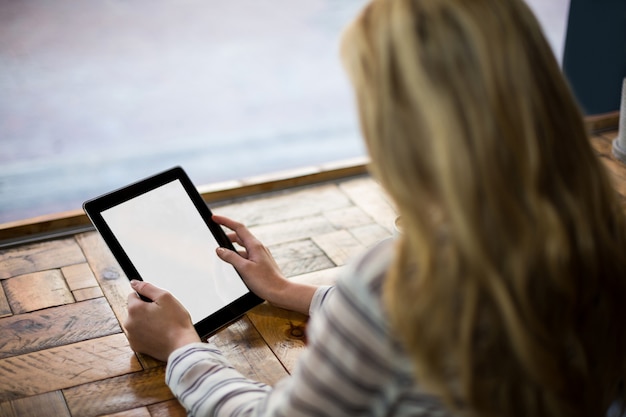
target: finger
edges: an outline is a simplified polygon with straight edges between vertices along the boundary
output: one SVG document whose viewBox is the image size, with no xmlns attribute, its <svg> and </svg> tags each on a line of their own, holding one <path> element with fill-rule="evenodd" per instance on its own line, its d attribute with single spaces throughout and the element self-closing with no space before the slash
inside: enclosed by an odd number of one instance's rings
<svg viewBox="0 0 626 417">
<path fill-rule="evenodd" d="M 240 245 L 242 244 L 238 236 L 235 232 L 229 232 L 228 231 L 227 236 L 232 243 L 236 243 Z"/>
<path fill-rule="evenodd" d="M 149 299 L 155 301 L 164 294 L 168 292 L 147 282 L 143 281 L 135 280 L 131 280 L 131 286 L 138 294 L 148 298 Z"/>
<path fill-rule="evenodd" d="M 252 234 L 246 226 L 240 223 L 229 218 L 223 216 L 213 215 L 213 220 L 217 223 L 226 227 L 230 229 L 237 235 L 238 239 L 238 243 L 246 247 L 248 242 L 257 241 L 256 237 Z"/>
<path fill-rule="evenodd" d="M 127 304 L 129 313 L 130 312 L 142 307 L 142 305 L 147 304 L 149 304 L 140 299 L 138 294 L 136 292 L 132 292 L 128 295 L 127 300 Z"/>
</svg>

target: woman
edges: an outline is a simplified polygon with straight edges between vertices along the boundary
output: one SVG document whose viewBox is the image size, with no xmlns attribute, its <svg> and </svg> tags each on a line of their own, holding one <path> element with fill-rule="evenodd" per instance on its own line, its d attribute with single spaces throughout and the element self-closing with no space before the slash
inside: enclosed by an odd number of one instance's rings
<svg viewBox="0 0 626 417">
<path fill-rule="evenodd" d="M 217 255 L 238 269 L 251 289 L 274 305 L 310 313 L 309 345 L 292 376 L 272 388 L 241 377 L 211 345 L 200 344 L 186 312 L 170 294 L 143 282 L 132 287 L 156 302 L 147 304 L 130 295 L 127 328 L 132 348 L 167 361 L 167 383 L 191 415 L 370 416 L 598 416 L 604 414 L 612 400 L 621 395 L 619 384 L 625 375 L 626 329 L 618 318 L 626 317 L 623 298 L 626 293 L 626 223 L 605 174 L 590 147 L 579 111 L 534 17 L 522 0 L 372 0 L 345 33 L 341 52 L 356 92 L 362 129 L 375 175 L 394 200 L 403 220 L 404 233 L 398 241 L 381 243 L 356 262 L 332 289 L 296 285 L 283 277 L 268 251 L 239 223 L 216 215 L 217 222 L 233 230 L 230 237 L 247 249 L 244 255 L 221 249 Z"/>
</svg>

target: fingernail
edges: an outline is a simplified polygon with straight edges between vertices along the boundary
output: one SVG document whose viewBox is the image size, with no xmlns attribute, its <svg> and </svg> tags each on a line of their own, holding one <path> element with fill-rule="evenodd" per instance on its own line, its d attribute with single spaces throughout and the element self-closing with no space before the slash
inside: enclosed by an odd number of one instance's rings
<svg viewBox="0 0 626 417">
<path fill-rule="evenodd" d="M 133 279 L 130 281 L 130 285 L 134 287 L 135 286 L 138 284 L 138 280 Z"/>
</svg>

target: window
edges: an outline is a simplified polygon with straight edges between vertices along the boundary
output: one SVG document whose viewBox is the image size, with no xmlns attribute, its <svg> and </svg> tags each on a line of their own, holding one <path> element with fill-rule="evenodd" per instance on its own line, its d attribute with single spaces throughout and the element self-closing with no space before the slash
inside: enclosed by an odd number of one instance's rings
<svg viewBox="0 0 626 417">
<path fill-rule="evenodd" d="M 221 2 L 157 0 L 84 2 L 38 0 L 31 2 L 3 2 L 0 6 L 0 154 L 0 223 L 49 213 L 81 208 L 82 201 L 175 165 L 182 165 L 198 185 L 360 156 L 364 155 L 350 86 L 341 65 L 338 50 L 340 31 L 364 4 L 364 0 L 267 1 L 235 0 Z"/>
</svg>

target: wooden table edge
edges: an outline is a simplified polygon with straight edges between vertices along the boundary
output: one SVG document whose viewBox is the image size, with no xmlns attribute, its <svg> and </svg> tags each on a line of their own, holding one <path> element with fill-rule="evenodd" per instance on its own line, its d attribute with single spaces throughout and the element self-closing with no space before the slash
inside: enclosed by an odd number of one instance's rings
<svg viewBox="0 0 626 417">
<path fill-rule="evenodd" d="M 318 166 L 305 167 L 293 170 L 272 173 L 240 180 L 235 180 L 205 185 L 197 187 L 206 203 L 215 203 L 269 192 L 339 180 L 366 174 L 368 162 L 367 158 L 355 158 Z M 93 230 L 91 223 L 82 209 L 68 211 L 0 224 L 0 249 L 11 247 L 18 245 L 57 238 L 87 231 Z"/>
</svg>

